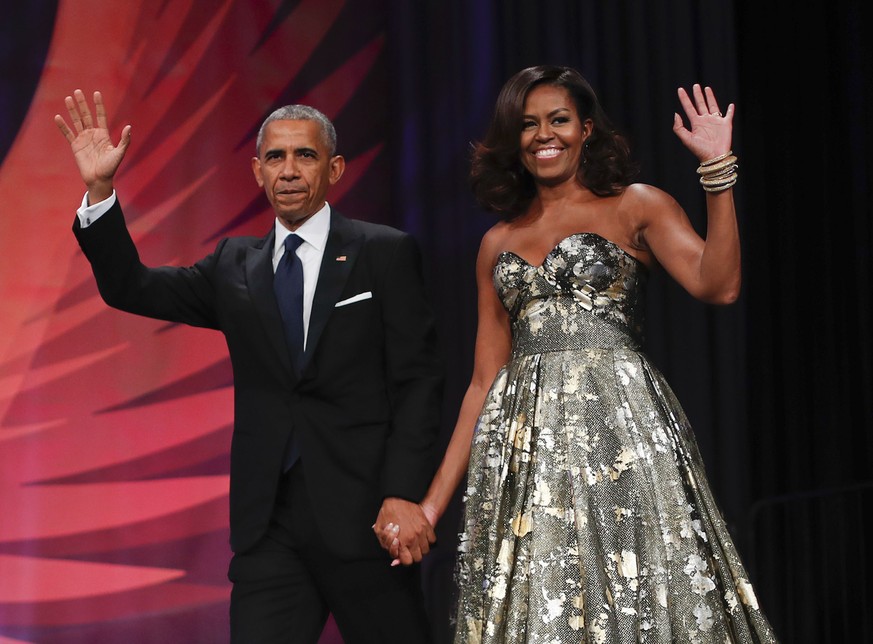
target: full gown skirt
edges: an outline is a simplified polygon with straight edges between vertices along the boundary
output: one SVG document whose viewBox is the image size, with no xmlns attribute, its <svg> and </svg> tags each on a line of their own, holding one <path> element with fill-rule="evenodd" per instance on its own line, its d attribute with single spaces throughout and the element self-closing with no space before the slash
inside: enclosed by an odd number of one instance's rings
<svg viewBox="0 0 873 644">
<path fill-rule="evenodd" d="M 614 244 L 594 233 L 579 233 L 562 240 L 537 267 L 508 251 L 498 256 L 493 282 L 512 323 L 512 355 L 491 386 L 475 430 L 465 498 L 465 513 L 456 574 L 459 592 L 456 619 L 456 643 L 671 642 L 776 642 L 707 483 L 698 449 L 685 414 L 665 380 L 640 350 L 646 267 Z"/>
</svg>

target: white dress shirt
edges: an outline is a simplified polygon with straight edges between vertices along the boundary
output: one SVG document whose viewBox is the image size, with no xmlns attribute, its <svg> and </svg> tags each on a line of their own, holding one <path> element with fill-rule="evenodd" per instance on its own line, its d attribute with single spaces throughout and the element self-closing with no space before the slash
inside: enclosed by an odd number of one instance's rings
<svg viewBox="0 0 873 644">
<path fill-rule="evenodd" d="M 296 252 L 302 263 L 304 276 L 303 315 L 305 348 L 314 295 L 330 227 L 330 206 L 326 201 L 324 206 L 312 216 L 294 232 L 304 240 Z M 112 195 L 104 201 L 89 205 L 86 192 L 77 214 L 82 229 L 90 226 L 114 205 L 117 198 L 114 190 Z M 284 244 L 285 237 L 292 233 L 276 218 L 275 223 L 275 241 L 272 257 L 272 265 L 274 273 L 285 251 Z"/>
<path fill-rule="evenodd" d="M 303 268 L 303 279 L 304 283 L 303 304 L 304 348 L 308 337 L 308 330 L 313 301 L 323 256 L 330 228 L 330 206 L 326 201 L 324 206 L 299 227 L 294 233 L 305 241 L 296 249 L 296 254 L 300 258 Z M 277 218 L 275 222 L 275 241 L 272 261 L 274 273 L 285 251 L 284 245 L 285 239 L 291 232 L 281 224 Z"/>
</svg>

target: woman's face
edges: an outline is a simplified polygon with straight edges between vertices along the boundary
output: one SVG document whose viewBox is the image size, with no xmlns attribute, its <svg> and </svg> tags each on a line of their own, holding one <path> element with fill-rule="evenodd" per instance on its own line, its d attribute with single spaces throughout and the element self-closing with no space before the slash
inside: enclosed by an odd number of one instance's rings
<svg viewBox="0 0 873 644">
<path fill-rule="evenodd" d="M 521 162 L 532 175 L 537 183 L 550 186 L 558 185 L 569 180 L 574 180 L 580 164 L 583 145 L 594 125 L 591 120 L 580 121 L 574 102 L 565 88 L 552 85 L 538 85 L 529 92 L 524 103 L 520 147 Z"/>
</svg>

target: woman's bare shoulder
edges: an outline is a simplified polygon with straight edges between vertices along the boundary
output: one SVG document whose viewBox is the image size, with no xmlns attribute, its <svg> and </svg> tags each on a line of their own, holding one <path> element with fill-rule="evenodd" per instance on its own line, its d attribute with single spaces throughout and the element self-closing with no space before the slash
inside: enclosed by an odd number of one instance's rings
<svg viewBox="0 0 873 644">
<path fill-rule="evenodd" d="M 641 183 L 635 183 L 628 186 L 623 193 L 619 209 L 630 221 L 634 222 L 634 228 L 642 228 L 654 221 L 662 218 L 680 214 L 682 210 L 678 203 L 670 194 L 652 185 Z"/>
<path fill-rule="evenodd" d="M 660 205 L 667 205 L 671 204 L 675 201 L 670 194 L 655 186 L 643 183 L 634 183 L 627 186 L 623 193 L 622 200 L 622 204 L 626 206 L 639 206 L 656 207 Z"/>
</svg>

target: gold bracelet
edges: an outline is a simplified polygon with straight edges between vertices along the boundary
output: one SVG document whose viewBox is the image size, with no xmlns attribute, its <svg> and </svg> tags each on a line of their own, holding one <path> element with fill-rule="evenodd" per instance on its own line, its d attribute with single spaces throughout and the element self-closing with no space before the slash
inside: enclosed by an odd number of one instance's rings
<svg viewBox="0 0 873 644">
<path fill-rule="evenodd" d="M 700 166 L 708 166 L 724 159 L 733 154 L 730 149 L 729 151 L 721 155 L 703 162 L 701 162 Z"/>
<path fill-rule="evenodd" d="M 737 180 L 735 179 L 739 176 L 733 172 L 732 174 L 727 176 L 715 179 L 701 179 L 700 182 L 704 187 L 714 187 L 726 184 Z"/>
<path fill-rule="evenodd" d="M 732 150 L 728 152 L 703 162 L 699 165 L 697 172 L 700 176 L 699 180 L 704 190 L 712 193 L 724 191 L 736 184 L 738 177 L 738 172 L 737 157 L 733 155 Z"/>
<path fill-rule="evenodd" d="M 737 167 L 735 165 L 716 175 L 707 175 L 700 177 L 699 181 L 702 185 L 711 186 L 721 185 L 735 179 L 737 175 Z"/>
<path fill-rule="evenodd" d="M 730 155 L 716 162 L 714 162 L 709 166 L 700 165 L 697 170 L 697 174 L 707 175 L 716 173 L 726 168 L 736 164 L 737 156 Z"/>
<path fill-rule="evenodd" d="M 729 178 L 736 174 L 736 167 L 732 167 L 727 171 L 720 173 L 716 175 L 707 175 L 700 178 L 700 182 L 705 185 L 707 184 L 711 185 L 715 182 Z"/>
<path fill-rule="evenodd" d="M 704 190 L 711 193 L 715 193 L 723 191 L 728 189 L 732 187 L 736 182 L 736 180 L 728 184 L 722 186 L 716 187 L 708 187 L 704 186 Z"/>
</svg>

